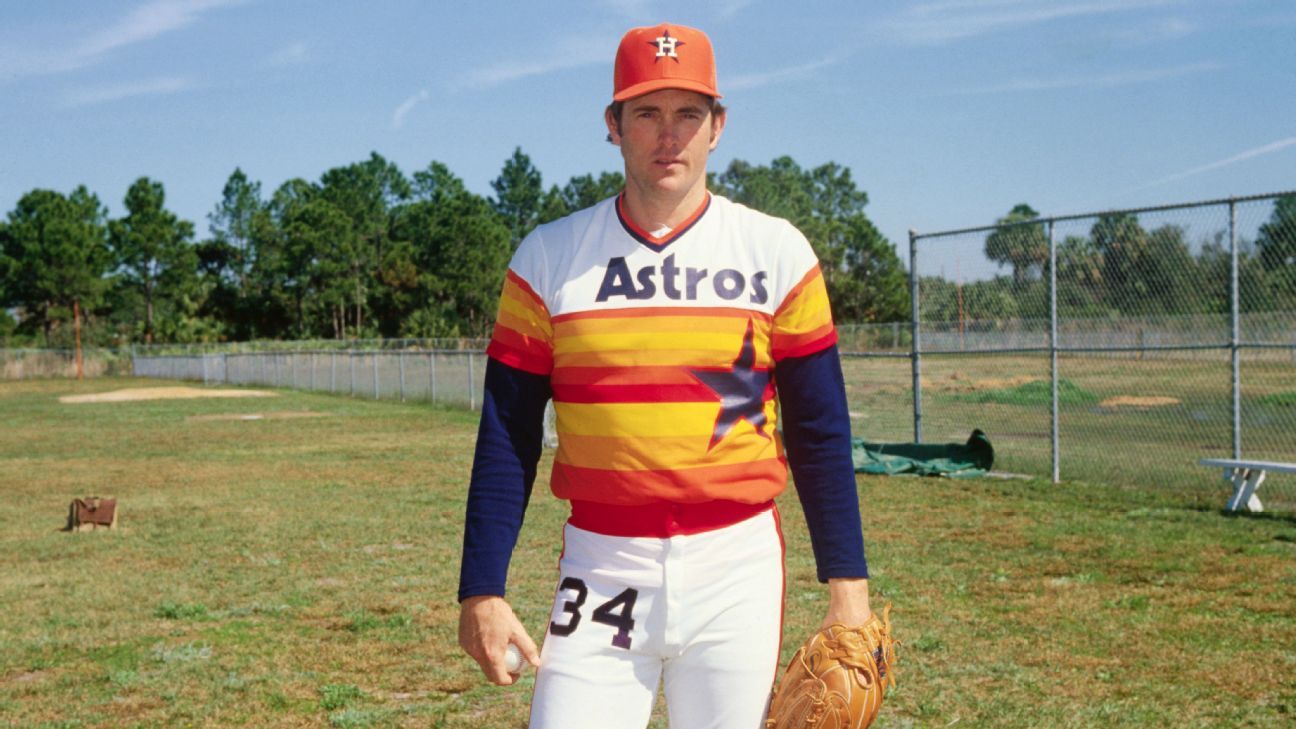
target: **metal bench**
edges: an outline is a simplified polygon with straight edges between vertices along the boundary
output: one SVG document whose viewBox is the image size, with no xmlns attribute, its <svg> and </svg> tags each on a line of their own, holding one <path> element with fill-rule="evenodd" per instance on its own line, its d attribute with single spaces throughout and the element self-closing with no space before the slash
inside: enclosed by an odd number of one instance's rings
<svg viewBox="0 0 1296 729">
<path fill-rule="evenodd" d="M 1238 459 L 1201 459 L 1200 465 L 1223 468 L 1224 478 L 1234 484 L 1234 492 L 1227 503 L 1227 511 L 1237 511 L 1245 505 L 1249 511 L 1258 512 L 1263 511 L 1263 506 L 1256 492 L 1269 471 L 1296 474 L 1296 463 L 1273 462 Z"/>
</svg>

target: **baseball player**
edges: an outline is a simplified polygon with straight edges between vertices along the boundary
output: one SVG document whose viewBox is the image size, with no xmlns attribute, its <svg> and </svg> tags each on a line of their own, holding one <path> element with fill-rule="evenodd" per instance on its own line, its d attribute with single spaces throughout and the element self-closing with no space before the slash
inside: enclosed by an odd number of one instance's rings
<svg viewBox="0 0 1296 729">
<path fill-rule="evenodd" d="M 808 524 L 820 580 L 829 583 L 826 623 L 863 624 L 871 614 L 842 374 L 823 276 L 809 243 L 792 225 L 711 194 L 706 189 L 706 164 L 725 127 L 711 43 L 703 32 L 682 25 L 662 24 L 626 32 L 615 58 L 613 103 L 604 111 L 609 139 L 624 157 L 626 187 L 620 195 L 536 229 L 520 244 L 508 270 L 489 354 L 482 414 L 467 505 L 460 587 L 462 647 L 497 685 L 516 681 L 505 656 L 510 643 L 537 669 L 530 727 L 642 729 L 649 720 L 659 683 L 663 684 L 672 728 L 686 729 L 760 726 L 778 666 L 784 581 L 782 536 L 773 500 L 785 487 L 789 463 Z M 545 404 L 552 398 L 557 415 L 558 448 L 551 478 L 552 493 L 570 503 L 556 592 L 541 651 L 504 600 L 507 569 L 536 473 Z"/>
</svg>

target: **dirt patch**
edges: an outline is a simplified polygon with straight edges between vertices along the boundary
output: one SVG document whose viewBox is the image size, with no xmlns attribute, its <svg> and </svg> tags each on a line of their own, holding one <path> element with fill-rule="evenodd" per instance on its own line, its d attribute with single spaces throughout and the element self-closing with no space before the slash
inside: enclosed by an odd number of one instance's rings
<svg viewBox="0 0 1296 729">
<path fill-rule="evenodd" d="M 251 413 L 231 413 L 198 415 L 186 417 L 186 422 L 218 421 L 250 421 L 325 417 L 327 413 L 308 411 L 285 411 L 283 412 Z"/>
<path fill-rule="evenodd" d="M 275 393 L 267 391 L 228 389 L 213 389 L 186 387 L 157 387 L 153 388 L 129 388 L 106 392 L 81 395 L 63 396 L 58 399 L 62 403 L 75 404 L 113 402 L 123 402 L 166 399 L 214 398 L 275 397 Z"/>
<path fill-rule="evenodd" d="M 1144 396 L 1122 395 L 1103 399 L 1098 406 L 1102 408 L 1116 408 L 1125 407 L 1145 409 L 1175 405 L 1181 402 L 1178 398 L 1164 396 Z"/>
<path fill-rule="evenodd" d="M 993 378 L 971 379 L 959 373 L 955 373 L 945 378 L 933 380 L 924 377 L 922 381 L 923 387 L 939 392 L 975 392 L 985 390 L 1010 389 L 1034 382 L 1046 380 L 1043 376 L 1023 375 L 1004 378 Z"/>
</svg>

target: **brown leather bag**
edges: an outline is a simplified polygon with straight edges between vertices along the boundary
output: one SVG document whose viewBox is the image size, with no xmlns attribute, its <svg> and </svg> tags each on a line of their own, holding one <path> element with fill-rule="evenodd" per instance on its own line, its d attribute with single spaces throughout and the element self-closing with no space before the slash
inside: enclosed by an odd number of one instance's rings
<svg viewBox="0 0 1296 729">
<path fill-rule="evenodd" d="M 117 521 L 117 503 L 116 499 L 93 496 L 82 499 L 74 499 L 70 505 L 66 531 L 83 531 L 101 528 L 115 528 Z"/>
</svg>

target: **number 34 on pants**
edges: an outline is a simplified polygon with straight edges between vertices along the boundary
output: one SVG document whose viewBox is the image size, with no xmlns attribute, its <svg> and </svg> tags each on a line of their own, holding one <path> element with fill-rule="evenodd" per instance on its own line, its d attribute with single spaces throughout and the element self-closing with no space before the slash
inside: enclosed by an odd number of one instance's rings
<svg viewBox="0 0 1296 729">
<path fill-rule="evenodd" d="M 610 599 L 590 608 L 585 605 L 591 594 L 585 581 L 577 577 L 563 577 L 559 587 L 557 608 L 561 615 L 550 622 L 549 633 L 557 637 L 569 637 L 581 627 L 587 609 L 591 623 L 607 626 L 611 646 L 628 650 L 632 647 L 632 632 L 636 625 L 634 611 L 639 592 L 633 588 L 626 588 Z M 596 630 L 595 626 L 588 626 L 586 630 Z"/>
</svg>

